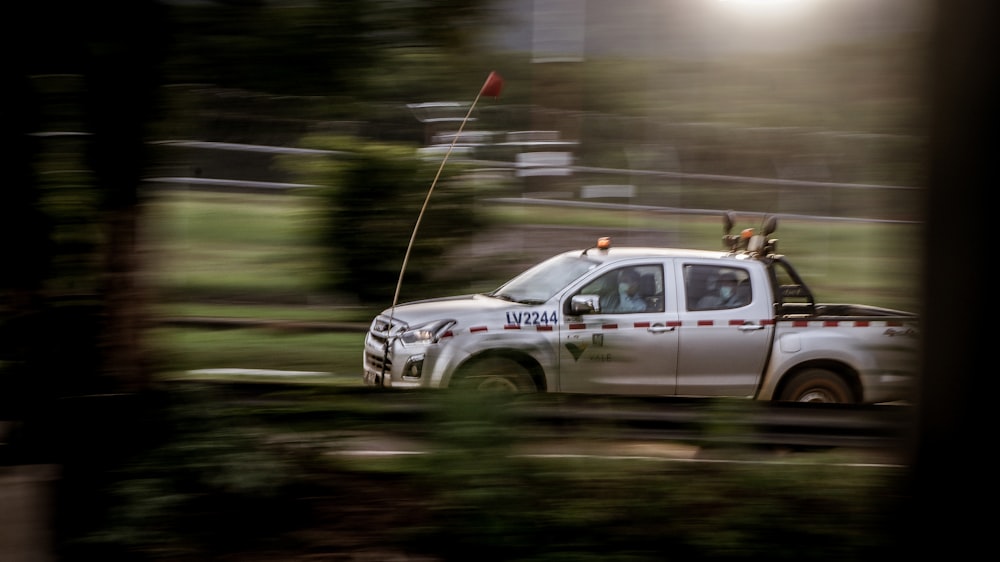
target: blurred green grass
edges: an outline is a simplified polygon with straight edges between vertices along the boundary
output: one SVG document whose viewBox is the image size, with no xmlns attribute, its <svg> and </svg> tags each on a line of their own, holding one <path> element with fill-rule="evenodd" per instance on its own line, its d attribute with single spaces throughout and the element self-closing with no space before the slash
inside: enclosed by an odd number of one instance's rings
<svg viewBox="0 0 1000 562">
<path fill-rule="evenodd" d="M 291 299 L 304 303 L 303 297 L 316 292 L 323 271 L 318 248 L 310 241 L 308 213 L 314 202 L 305 196 L 218 193 L 190 191 L 163 191 L 148 203 L 145 210 L 149 227 L 146 234 L 153 259 L 151 263 L 154 287 L 170 301 L 197 301 L 208 297 L 225 298 L 247 294 L 274 300 Z"/>
<path fill-rule="evenodd" d="M 310 372 L 320 374 L 300 377 L 311 384 L 361 386 L 361 355 L 363 347 L 363 333 L 302 332 L 263 328 L 212 329 L 200 328 L 157 327 L 148 335 L 154 342 L 154 358 L 162 377 L 167 379 L 230 378 L 264 380 L 273 378 L 285 381 L 290 377 L 279 375 L 195 374 L 191 372 L 206 369 L 243 369 Z"/>
</svg>

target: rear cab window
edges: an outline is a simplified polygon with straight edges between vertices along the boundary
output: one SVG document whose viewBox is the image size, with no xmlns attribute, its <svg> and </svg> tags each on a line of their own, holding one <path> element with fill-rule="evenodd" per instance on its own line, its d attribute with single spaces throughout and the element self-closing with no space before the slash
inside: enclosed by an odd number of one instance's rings
<svg viewBox="0 0 1000 562">
<path fill-rule="evenodd" d="M 721 310 L 739 308 L 751 304 L 753 294 L 749 272 L 742 267 L 701 264 L 687 264 L 682 267 L 685 290 L 685 305 L 687 311 Z"/>
</svg>

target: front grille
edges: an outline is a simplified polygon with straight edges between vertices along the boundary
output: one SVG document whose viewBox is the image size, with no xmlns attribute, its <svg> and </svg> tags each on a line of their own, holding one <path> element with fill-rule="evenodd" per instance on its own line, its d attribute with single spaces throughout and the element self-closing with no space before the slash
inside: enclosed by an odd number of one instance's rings
<svg viewBox="0 0 1000 562">
<path fill-rule="evenodd" d="M 366 368 L 371 371 L 382 373 L 383 371 L 388 373 L 391 369 L 392 364 L 391 359 L 382 354 L 376 354 L 369 351 L 365 353 L 366 361 Z"/>
<path fill-rule="evenodd" d="M 379 315 L 372 322 L 366 338 L 365 348 L 365 369 L 369 372 L 380 375 L 391 371 L 392 363 L 390 355 L 386 351 L 386 344 L 392 331 L 398 331 L 406 327 L 401 323 L 391 323 L 389 316 Z"/>
<path fill-rule="evenodd" d="M 384 335 L 372 332 L 369 332 L 367 338 L 367 342 L 370 347 L 376 347 L 384 349 L 387 339 Z"/>
</svg>

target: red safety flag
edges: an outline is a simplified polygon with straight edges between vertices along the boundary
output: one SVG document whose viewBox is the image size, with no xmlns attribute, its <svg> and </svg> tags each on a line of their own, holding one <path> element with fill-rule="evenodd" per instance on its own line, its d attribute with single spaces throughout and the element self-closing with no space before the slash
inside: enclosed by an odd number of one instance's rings
<svg viewBox="0 0 1000 562">
<path fill-rule="evenodd" d="M 480 91 L 480 96 L 485 96 L 497 98 L 502 90 L 503 80 L 501 76 L 496 71 L 491 71 Z"/>
</svg>

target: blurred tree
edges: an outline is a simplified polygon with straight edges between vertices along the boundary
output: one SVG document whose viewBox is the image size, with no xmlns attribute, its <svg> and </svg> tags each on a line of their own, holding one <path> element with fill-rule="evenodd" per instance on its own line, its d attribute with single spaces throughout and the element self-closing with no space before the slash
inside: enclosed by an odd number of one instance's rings
<svg viewBox="0 0 1000 562">
<path fill-rule="evenodd" d="M 278 3 L 253 0 L 231 0 L 176 6 L 176 37 L 168 68 L 171 83 L 210 83 L 217 86 L 278 94 L 324 96 L 343 105 L 330 113 L 346 112 L 352 120 L 378 123 L 384 110 L 374 106 L 381 102 L 395 104 L 423 97 L 433 99 L 442 91 L 473 97 L 485 70 L 469 84 L 466 76 L 442 60 L 443 52 L 455 60 L 477 52 L 478 40 L 494 22 L 494 0 L 320 0 L 302 3 Z M 352 151 L 353 157 L 338 166 L 337 178 L 324 178 L 317 183 L 335 186 L 324 226 L 324 240 L 331 252 L 330 289 L 357 296 L 363 302 L 385 302 L 392 297 L 409 235 L 435 171 L 415 154 L 413 146 L 384 144 L 360 146 L 357 138 L 336 147 Z M 448 165 L 412 254 L 413 267 L 407 274 L 406 290 L 412 295 L 432 293 L 425 283 L 430 259 L 467 234 L 474 225 L 472 193 L 460 193 L 447 184 L 458 168 Z M 392 110 L 388 130 L 370 135 L 385 139 L 410 139 L 420 132 L 415 119 L 407 131 L 398 121 L 412 117 Z M 448 85 L 457 80 L 464 90 Z"/>
<path fill-rule="evenodd" d="M 996 483 L 990 443 L 995 436 L 992 404 L 997 378 L 992 364 L 996 330 L 971 295 L 985 295 L 992 280 L 992 260 L 981 251 L 994 218 L 992 208 L 985 203 L 999 184 L 997 166 L 1000 155 L 1000 67 L 994 58 L 1000 47 L 1000 4 L 993 2 L 956 2 L 937 0 L 928 70 L 928 96 L 932 105 L 931 124 L 930 181 L 925 199 L 927 218 L 924 252 L 923 375 L 918 398 L 911 472 L 898 521 L 901 548 L 890 556 L 962 559 L 975 557 L 993 547 L 993 520 L 981 512 L 994 506 Z"/>
<path fill-rule="evenodd" d="M 56 500 L 56 541 L 99 525 L 108 503 L 102 495 L 110 467 L 139 441 L 142 425 L 132 405 L 149 385 L 142 344 L 144 316 L 139 279 L 137 236 L 140 186 L 146 162 L 146 126 L 155 118 L 161 83 L 161 68 L 169 35 L 168 13 L 158 0 L 48 1 L 8 5 L 7 19 L 20 33 L 5 34 L 3 83 L 13 95 L 3 106 L 4 170 L 9 174 L 6 189 L 0 191 L 0 234 L 6 242 L 15 242 L 1 279 L 3 336 L 0 340 L 0 395 L 6 396 L 3 417 L 17 420 L 21 431 L 14 444 L 14 463 L 59 463 L 62 482 Z"/>
<path fill-rule="evenodd" d="M 364 96 L 367 80 L 382 70 L 381 63 L 393 53 L 440 49 L 458 51 L 472 47 L 480 31 L 491 23 L 491 0 L 317 0 L 310 2 L 269 2 L 261 0 L 220 0 L 215 2 L 178 4 L 175 10 L 178 36 L 169 66 L 170 80 L 177 83 L 211 83 L 223 87 L 301 95 L 328 95 L 359 98 Z"/>
<path fill-rule="evenodd" d="M 7 269 L 15 273 L 3 278 L 6 311 L 4 325 L 14 337 L 2 342 L 3 357 L 24 372 L 16 377 L 37 380 L 63 379 L 60 384 L 42 384 L 50 394 L 136 390 L 146 384 L 139 360 L 140 309 L 136 304 L 136 230 L 140 185 L 146 160 L 145 125 L 154 117 L 167 31 L 166 13 L 157 1 L 107 0 L 82 4 L 58 1 L 18 5 L 13 19 L 34 33 L 15 36 L 43 38 L 32 50 L 8 44 L 7 55 L 18 52 L 15 63 L 4 68 L 4 80 L 14 97 L 4 105 L 5 167 L 10 173 L 9 187 L 2 194 L 4 240 L 19 240 Z M 54 88 L 45 89 L 46 77 L 73 76 Z M 51 131 L 73 131 L 54 137 L 37 136 Z M 59 139 L 71 136 L 83 140 L 71 145 Z"/>
<path fill-rule="evenodd" d="M 309 179 L 310 183 L 329 185 L 327 202 L 318 221 L 320 244 L 329 250 L 328 281 L 335 292 L 355 295 L 364 303 L 387 303 L 392 301 L 408 242 L 439 166 L 439 160 L 421 158 L 414 145 L 366 142 L 351 138 L 326 137 L 308 139 L 308 146 L 338 151 L 336 162 L 318 177 Z M 436 258 L 449 248 L 462 242 L 480 227 L 483 219 L 474 212 L 475 194 L 461 178 L 464 168 L 458 163 L 449 162 L 443 169 L 421 223 L 405 274 L 404 293 L 407 299 L 440 295 L 448 289 L 427 284 L 437 266 Z"/>
<path fill-rule="evenodd" d="M 44 386 L 36 373 L 29 372 L 30 358 L 37 355 L 33 347 L 41 333 L 37 320 L 44 304 L 43 290 L 53 257 L 50 221 L 41 208 L 34 158 L 39 149 L 40 139 L 29 134 L 38 130 L 41 112 L 29 75 L 29 65 L 22 57 L 8 57 L 10 64 L 5 66 L 1 82 L 6 98 L 0 109 L 0 130 L 3 136 L 0 164 L 6 176 L 0 195 L 0 239 L 6 243 L 3 272 L 0 276 L 0 370 L 0 419 L 21 419 L 36 406 L 39 392 Z M 12 46 L 6 42 L 4 51 L 10 54 Z"/>
</svg>

